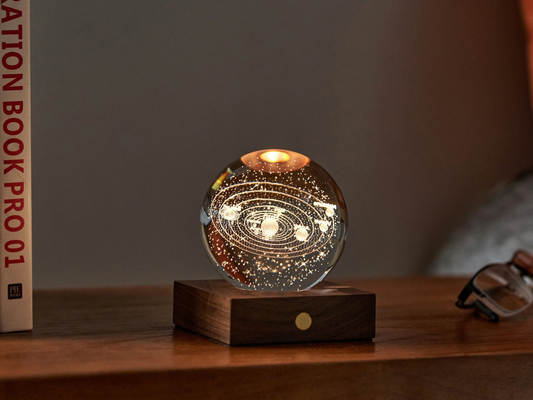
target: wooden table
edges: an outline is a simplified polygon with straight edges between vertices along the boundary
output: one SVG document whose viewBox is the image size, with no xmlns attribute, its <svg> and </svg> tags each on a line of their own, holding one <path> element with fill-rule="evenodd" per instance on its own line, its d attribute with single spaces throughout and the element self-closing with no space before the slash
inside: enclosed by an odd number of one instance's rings
<svg viewBox="0 0 533 400">
<path fill-rule="evenodd" d="M 36 291 L 35 296 L 35 329 L 31 332 L 0 335 L 0 399 L 155 399 L 254 399 L 258 400 L 295 399 L 533 399 L 533 309 L 498 324 L 492 323 L 468 310 L 459 310 L 453 304 L 466 279 L 404 278 L 342 281 L 377 294 L 377 318 L 375 341 L 317 343 L 244 347 L 229 347 L 174 327 L 172 323 L 172 285 L 161 287 Z"/>
</svg>

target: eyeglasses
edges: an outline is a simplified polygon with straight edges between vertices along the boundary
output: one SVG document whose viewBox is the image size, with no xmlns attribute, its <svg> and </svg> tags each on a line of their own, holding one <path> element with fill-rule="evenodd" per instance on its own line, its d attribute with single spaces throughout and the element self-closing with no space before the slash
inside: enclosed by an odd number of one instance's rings
<svg viewBox="0 0 533 400">
<path fill-rule="evenodd" d="M 522 311 L 533 303 L 533 293 L 532 289 L 533 283 L 533 255 L 519 249 L 514 255 L 511 261 L 503 264 L 490 264 L 479 270 L 471 279 L 459 295 L 455 306 L 462 308 L 470 308 L 475 307 L 485 314 L 494 322 L 498 322 L 500 317 L 509 317 Z M 471 296 L 473 300 L 467 301 Z"/>
</svg>

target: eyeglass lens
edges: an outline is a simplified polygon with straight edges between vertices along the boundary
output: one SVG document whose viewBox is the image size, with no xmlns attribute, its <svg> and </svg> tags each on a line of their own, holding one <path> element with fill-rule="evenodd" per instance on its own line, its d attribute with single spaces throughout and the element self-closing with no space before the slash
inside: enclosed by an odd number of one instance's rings
<svg viewBox="0 0 533 400">
<path fill-rule="evenodd" d="M 503 265 L 493 265 L 480 272 L 474 279 L 474 285 L 484 293 L 489 301 L 500 308 L 505 312 L 513 313 L 521 310 L 530 305 L 533 301 L 533 295 L 531 291 L 522 279 L 516 274 Z"/>
</svg>

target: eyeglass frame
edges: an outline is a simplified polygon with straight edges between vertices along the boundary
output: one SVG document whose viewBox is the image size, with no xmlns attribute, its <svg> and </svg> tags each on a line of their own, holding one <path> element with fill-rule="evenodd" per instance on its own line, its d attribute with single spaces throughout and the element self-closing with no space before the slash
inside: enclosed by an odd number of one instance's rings
<svg viewBox="0 0 533 400">
<path fill-rule="evenodd" d="M 482 272 L 490 268 L 497 266 L 504 266 L 508 267 L 510 271 L 520 277 L 526 286 L 530 286 L 523 280 L 524 276 L 533 278 L 533 255 L 523 250 L 517 250 L 514 254 L 511 260 L 506 263 L 496 263 L 487 265 L 476 272 L 465 286 L 458 296 L 458 300 L 455 304 L 458 308 L 464 309 L 476 307 L 488 317 L 493 322 L 499 322 L 500 316 L 498 313 L 491 309 L 480 300 L 482 298 L 487 298 L 486 294 L 474 284 L 476 277 Z M 514 312 L 505 313 L 505 316 L 509 316 L 517 314 L 530 306 L 531 302 L 528 305 Z M 466 303 L 467 300 L 473 292 L 477 298 L 471 303 Z M 514 269 L 510 267 L 516 267 Z"/>
</svg>

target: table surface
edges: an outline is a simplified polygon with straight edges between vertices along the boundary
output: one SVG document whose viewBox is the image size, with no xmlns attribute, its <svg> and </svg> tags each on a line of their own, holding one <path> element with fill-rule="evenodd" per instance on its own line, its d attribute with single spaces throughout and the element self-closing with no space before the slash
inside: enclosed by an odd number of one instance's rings
<svg viewBox="0 0 533 400">
<path fill-rule="evenodd" d="M 329 399 L 364 398 L 411 399 L 416 398 L 531 399 L 533 386 L 533 309 L 495 324 L 472 311 L 455 308 L 454 301 L 467 279 L 422 277 L 418 278 L 364 279 L 338 282 L 377 294 L 376 338 L 372 341 L 361 341 L 230 347 L 172 326 L 172 286 L 58 290 L 36 291 L 34 295 L 34 331 L 0 335 L 0 399 L 92 398 L 149 399 L 185 398 L 198 399 Z"/>
</svg>

